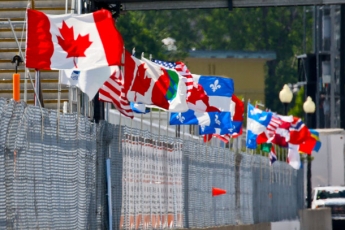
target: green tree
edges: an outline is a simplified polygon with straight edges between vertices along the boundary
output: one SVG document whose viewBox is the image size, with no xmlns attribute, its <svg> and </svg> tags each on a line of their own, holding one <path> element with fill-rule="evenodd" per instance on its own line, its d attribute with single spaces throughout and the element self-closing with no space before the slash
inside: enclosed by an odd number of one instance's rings
<svg viewBox="0 0 345 230">
<path fill-rule="evenodd" d="M 303 87 L 302 87 L 295 96 L 295 101 L 294 105 L 289 111 L 289 115 L 291 115 L 302 118 L 304 117 L 303 104 L 305 100 L 304 89 Z"/>
</svg>

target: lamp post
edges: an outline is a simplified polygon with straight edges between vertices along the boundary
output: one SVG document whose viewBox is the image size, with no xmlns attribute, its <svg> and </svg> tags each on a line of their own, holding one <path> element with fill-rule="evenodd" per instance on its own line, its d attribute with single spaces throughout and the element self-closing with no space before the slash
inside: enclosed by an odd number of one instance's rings
<svg viewBox="0 0 345 230">
<path fill-rule="evenodd" d="M 311 195 L 312 191 L 311 180 L 312 175 L 311 174 L 311 162 L 312 160 L 311 155 L 307 155 L 307 208 L 311 208 Z M 311 128 L 309 124 L 311 124 L 311 116 L 315 111 L 315 104 L 312 99 L 312 98 L 308 96 L 306 101 L 304 102 L 303 107 L 304 112 L 307 114 L 307 121 L 306 121 L 308 128 Z"/>
<path fill-rule="evenodd" d="M 283 88 L 279 93 L 279 98 L 282 103 L 283 103 L 284 107 L 284 115 L 287 115 L 287 108 L 288 104 L 292 101 L 293 95 L 293 94 L 288 85 L 286 83 L 283 87 Z"/>
</svg>

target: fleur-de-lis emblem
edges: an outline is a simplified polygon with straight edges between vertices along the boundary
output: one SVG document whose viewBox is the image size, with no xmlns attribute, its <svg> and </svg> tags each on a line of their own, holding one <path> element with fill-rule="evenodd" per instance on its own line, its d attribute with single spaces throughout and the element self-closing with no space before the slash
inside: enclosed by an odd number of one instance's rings
<svg viewBox="0 0 345 230">
<path fill-rule="evenodd" d="M 200 127 L 203 133 L 205 130 L 205 125 L 201 125 Z"/>
<path fill-rule="evenodd" d="M 71 79 L 74 80 L 78 80 L 80 73 L 80 71 L 74 70 L 71 75 Z"/>
<path fill-rule="evenodd" d="M 215 115 L 215 123 L 218 125 L 222 124 L 221 123 L 219 119 L 218 120 L 218 115 Z"/>
<path fill-rule="evenodd" d="M 210 87 L 212 90 L 214 92 L 222 87 L 221 86 L 219 83 L 219 80 L 218 79 L 216 80 L 215 81 L 213 84 L 210 84 Z"/>
<path fill-rule="evenodd" d="M 176 118 L 182 123 L 184 122 L 185 118 L 186 117 L 182 116 L 181 112 L 180 114 L 179 112 Z"/>
</svg>

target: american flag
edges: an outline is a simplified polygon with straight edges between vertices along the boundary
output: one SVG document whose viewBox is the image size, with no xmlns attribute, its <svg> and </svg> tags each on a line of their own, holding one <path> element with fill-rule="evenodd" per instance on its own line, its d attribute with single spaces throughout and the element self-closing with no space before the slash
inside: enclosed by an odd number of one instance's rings
<svg viewBox="0 0 345 230">
<path fill-rule="evenodd" d="M 194 84 L 193 78 L 191 73 L 188 69 L 186 65 L 182 62 L 168 62 L 155 59 L 152 59 L 152 61 L 159 65 L 164 67 L 168 69 L 175 69 L 178 73 L 186 78 L 186 82 L 187 92 L 187 100 L 191 93 L 192 88 L 193 90 Z"/>
<path fill-rule="evenodd" d="M 277 129 L 279 128 L 283 121 L 275 114 L 273 114 L 271 119 L 265 131 L 259 135 L 258 134 L 257 143 L 260 144 L 265 143 L 269 143 L 272 141 L 276 134 Z"/>
<path fill-rule="evenodd" d="M 266 131 L 268 138 L 272 138 L 275 134 L 276 129 L 282 124 L 282 123 L 281 119 L 277 116 L 273 115 L 266 129 Z"/>
<path fill-rule="evenodd" d="M 113 103 L 119 111 L 119 112 L 128 117 L 133 118 L 134 116 L 133 112 L 130 106 L 130 103 L 127 98 L 125 93 L 123 91 L 124 87 L 123 86 L 123 80 L 124 82 L 122 71 L 119 70 L 121 69 L 117 69 L 104 84 L 100 89 L 99 92 L 99 100 L 100 100 Z"/>
</svg>

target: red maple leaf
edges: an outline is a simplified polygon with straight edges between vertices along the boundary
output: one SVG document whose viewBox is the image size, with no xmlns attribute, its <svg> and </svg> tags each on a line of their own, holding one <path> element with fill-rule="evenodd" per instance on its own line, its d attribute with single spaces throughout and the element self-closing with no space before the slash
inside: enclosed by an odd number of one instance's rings
<svg viewBox="0 0 345 230">
<path fill-rule="evenodd" d="M 147 77 L 146 74 L 146 70 L 144 62 L 143 64 L 139 65 L 137 70 L 135 78 L 133 83 L 132 90 L 133 91 L 142 95 L 144 95 L 148 90 L 151 84 L 151 78 Z"/>
<path fill-rule="evenodd" d="M 67 58 L 74 57 L 73 61 L 76 68 L 77 68 L 75 58 L 80 57 L 86 57 L 84 51 L 88 48 L 89 48 L 92 43 L 89 39 L 89 34 L 82 36 L 79 34 L 77 38 L 78 39 L 74 39 L 74 34 L 73 25 L 69 28 L 65 22 L 64 20 L 61 27 L 63 28 L 59 28 L 60 34 L 61 32 L 61 37 L 57 35 L 58 43 L 62 48 L 64 50 L 67 52 Z"/>
</svg>

